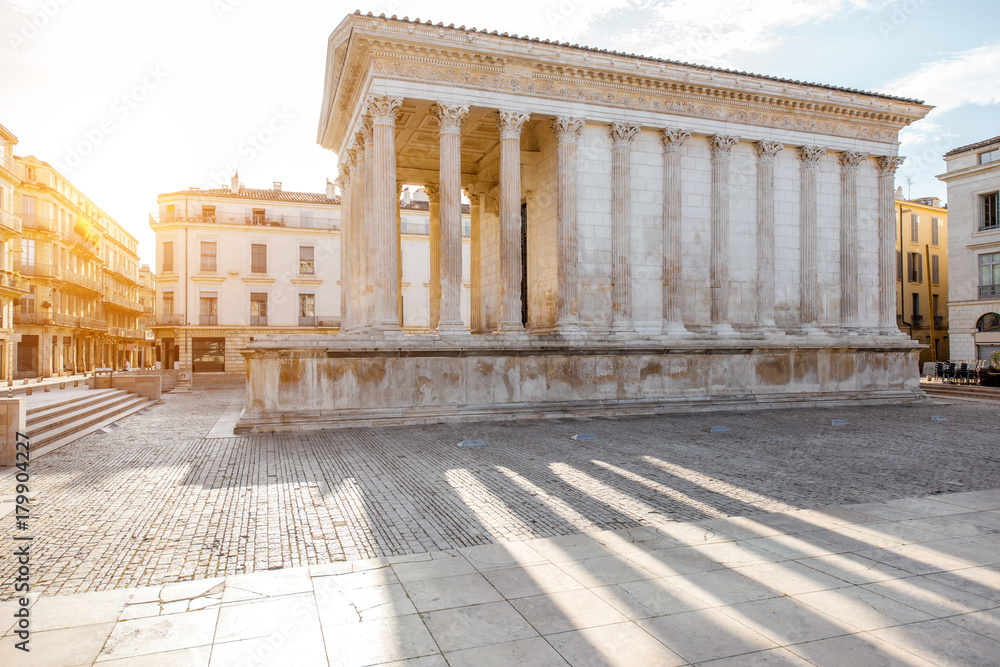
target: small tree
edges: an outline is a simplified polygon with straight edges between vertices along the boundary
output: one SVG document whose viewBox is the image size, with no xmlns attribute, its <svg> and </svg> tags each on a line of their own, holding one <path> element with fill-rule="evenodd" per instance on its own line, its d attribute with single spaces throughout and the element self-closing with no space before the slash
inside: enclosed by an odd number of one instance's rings
<svg viewBox="0 0 1000 667">
<path fill-rule="evenodd" d="M 1000 371 L 1000 350 L 991 354 L 990 359 L 990 366 L 992 370 Z"/>
</svg>

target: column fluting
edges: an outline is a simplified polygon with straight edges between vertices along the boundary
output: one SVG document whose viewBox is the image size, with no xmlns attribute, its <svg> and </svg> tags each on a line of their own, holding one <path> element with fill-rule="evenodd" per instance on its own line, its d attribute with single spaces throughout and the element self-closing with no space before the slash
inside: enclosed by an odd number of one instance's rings
<svg viewBox="0 0 1000 667">
<path fill-rule="evenodd" d="M 562 333 L 578 330 L 578 287 L 577 283 L 578 235 L 577 144 L 585 120 L 566 117 L 558 117 L 549 125 L 557 139 L 557 285 L 556 330 Z"/>
<path fill-rule="evenodd" d="M 636 133 L 640 130 L 640 126 L 615 122 L 610 129 L 612 144 L 611 218 L 612 224 L 612 283 L 611 288 L 612 306 L 611 333 L 630 333 L 634 331 L 631 306 L 631 153 L 631 142 Z"/>
<path fill-rule="evenodd" d="M 777 153 L 783 150 L 783 144 L 776 142 L 759 141 L 755 143 L 757 155 L 757 278 L 758 285 L 757 302 L 757 324 L 760 329 L 773 331 L 775 327 L 775 189 L 774 164 Z"/>
<path fill-rule="evenodd" d="M 800 162 L 800 291 L 799 320 L 801 333 L 818 333 L 818 268 L 817 245 L 818 205 L 818 185 L 817 176 L 820 159 L 827 153 L 825 148 L 802 146 L 798 151 Z"/>
<path fill-rule="evenodd" d="M 522 315 L 521 213 L 520 136 L 524 125 L 530 117 L 528 113 L 502 110 L 497 112 L 497 125 L 500 136 L 500 175 L 499 194 L 501 298 L 498 333 L 519 333 L 524 331 Z"/>
<path fill-rule="evenodd" d="M 848 331 L 856 331 L 858 326 L 858 293 L 860 287 L 858 277 L 858 218 L 857 177 L 860 164 L 867 158 L 864 154 L 852 151 L 840 153 L 839 160 L 841 167 L 840 244 L 840 327 Z"/>
<path fill-rule="evenodd" d="M 440 190 L 440 287 L 441 291 L 440 318 L 437 328 L 439 332 L 466 333 L 461 314 L 462 257 L 461 200 L 461 127 L 468 110 L 468 106 L 438 104 L 434 107 L 439 126 L 440 162 L 439 176 Z"/>
<path fill-rule="evenodd" d="M 895 264 L 896 239 L 895 195 L 894 190 L 896 169 L 901 165 L 905 158 L 897 156 L 883 156 L 878 158 L 878 215 L 879 251 L 879 333 L 883 335 L 899 334 L 897 319 Z"/>
<path fill-rule="evenodd" d="M 729 257 L 730 195 L 729 177 L 732 148 L 738 144 L 739 137 L 712 135 L 711 140 L 711 247 L 710 274 L 711 302 L 711 325 L 713 333 L 726 334 L 735 332 L 729 320 L 729 286 L 728 267 Z"/>
<path fill-rule="evenodd" d="M 661 137 L 664 150 L 663 219 L 663 248 L 662 333 L 668 335 L 677 335 L 687 333 L 683 322 L 683 295 L 681 290 L 682 268 L 682 164 L 683 143 L 690 137 L 690 133 L 679 130 L 664 129 Z"/>
<path fill-rule="evenodd" d="M 372 119 L 374 152 L 370 168 L 372 191 L 370 198 L 373 211 L 372 253 L 375 267 L 373 279 L 374 326 L 381 332 L 400 332 L 400 327 L 397 314 L 398 274 L 397 235 L 395 203 L 396 182 L 395 123 L 397 112 L 402 100 L 390 97 L 374 97 L 369 102 L 368 109 Z"/>
</svg>

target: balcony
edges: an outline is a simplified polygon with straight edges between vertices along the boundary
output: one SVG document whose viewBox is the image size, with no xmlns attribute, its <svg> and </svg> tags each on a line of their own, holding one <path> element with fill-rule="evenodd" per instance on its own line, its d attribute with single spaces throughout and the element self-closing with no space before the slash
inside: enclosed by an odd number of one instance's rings
<svg viewBox="0 0 1000 667">
<path fill-rule="evenodd" d="M 29 281 L 14 273 L 7 271 L 0 271 L 0 289 L 16 292 L 19 294 L 27 294 L 29 291 Z"/>
<path fill-rule="evenodd" d="M 47 315 L 40 313 L 26 313 L 19 310 L 14 310 L 14 321 L 15 325 L 46 325 L 51 323 L 50 319 Z"/>
<path fill-rule="evenodd" d="M 45 263 L 35 262 L 30 264 L 26 264 L 22 261 L 15 261 L 15 270 L 24 275 L 39 277 L 58 277 L 58 272 L 55 266 L 49 263 Z"/>
<path fill-rule="evenodd" d="M 910 321 L 912 325 L 917 327 L 922 326 L 923 319 L 924 319 L 922 315 L 914 314 L 910 316 Z"/>
<path fill-rule="evenodd" d="M 934 324 L 935 328 L 943 328 L 945 325 L 945 317 L 941 315 L 935 315 L 934 318 Z"/>
<path fill-rule="evenodd" d="M 76 249 L 81 249 L 95 256 L 99 256 L 99 243 L 87 238 L 78 232 L 74 231 L 70 239 L 73 242 Z"/>
<path fill-rule="evenodd" d="M 218 326 L 218 315 L 200 315 L 200 326 Z"/>
<path fill-rule="evenodd" d="M 68 270 L 63 272 L 62 279 L 73 284 L 98 293 L 104 292 L 100 282 L 77 273 Z"/>
<path fill-rule="evenodd" d="M 143 313 L 148 315 L 150 314 L 154 314 L 155 310 L 153 306 L 143 306 Z"/>
<path fill-rule="evenodd" d="M 134 283 L 138 282 L 138 277 L 137 273 L 134 269 L 130 269 L 125 263 L 117 263 L 113 265 L 109 262 L 105 268 Z"/>
<path fill-rule="evenodd" d="M 115 338 L 121 338 L 138 340 L 142 340 L 146 337 L 143 331 L 135 329 L 130 329 L 119 327 L 109 327 L 109 335 Z"/>
<path fill-rule="evenodd" d="M 185 216 L 180 212 L 165 212 L 155 224 L 190 223 L 248 226 L 285 227 L 335 230 L 339 229 L 339 220 L 331 217 L 311 217 L 291 214 L 257 219 L 239 214 L 218 213 L 214 215 L 204 215 L 198 214 Z"/>
<path fill-rule="evenodd" d="M 115 294 L 105 294 L 102 299 L 106 304 L 110 304 L 117 307 L 134 312 L 139 313 L 143 312 L 143 306 L 138 302 L 128 298 Z"/>
<path fill-rule="evenodd" d="M 107 331 L 108 327 L 107 323 L 105 321 L 86 317 L 80 317 L 78 318 L 80 328 L 98 330 L 103 331 Z"/>
<path fill-rule="evenodd" d="M 981 285 L 979 288 L 979 299 L 1000 298 L 1000 285 Z"/>
<path fill-rule="evenodd" d="M 22 230 L 22 222 L 20 218 L 6 211 L 0 210 L 0 229 L 13 234 L 21 234 Z"/>
<path fill-rule="evenodd" d="M 58 221 L 52 218 L 33 214 L 22 214 L 21 219 L 22 225 L 24 229 L 30 229 L 40 231 L 55 233 L 59 233 L 59 225 Z"/>
<path fill-rule="evenodd" d="M 185 316 L 182 314 L 170 314 L 168 315 L 161 315 L 156 317 L 156 326 L 185 326 Z"/>
</svg>

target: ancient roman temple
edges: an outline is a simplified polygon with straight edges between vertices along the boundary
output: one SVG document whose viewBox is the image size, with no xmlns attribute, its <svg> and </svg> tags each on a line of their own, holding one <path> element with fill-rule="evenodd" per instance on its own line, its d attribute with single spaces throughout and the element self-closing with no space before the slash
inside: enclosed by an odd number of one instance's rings
<svg viewBox="0 0 1000 667">
<path fill-rule="evenodd" d="M 318 141 L 339 158 L 343 216 L 340 237 L 341 333 L 332 336 L 260 337 L 247 347 L 247 400 L 239 431 L 260 432 L 448 421 L 902 401 L 919 397 L 915 344 L 896 325 L 893 193 L 899 130 L 926 115 L 931 107 L 910 99 L 686 64 L 450 25 L 353 14 L 330 35 Z M 404 184 L 425 187 L 430 196 L 430 331 L 404 334 L 401 327 L 399 191 Z M 471 262 L 462 270 L 462 204 L 471 205 Z M 464 284 L 472 295 L 464 317 L 460 299 Z"/>
</svg>

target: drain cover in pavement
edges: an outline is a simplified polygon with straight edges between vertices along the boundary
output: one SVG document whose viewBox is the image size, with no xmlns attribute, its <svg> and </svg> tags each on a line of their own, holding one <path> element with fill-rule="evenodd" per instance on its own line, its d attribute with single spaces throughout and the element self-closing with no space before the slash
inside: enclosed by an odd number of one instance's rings
<svg viewBox="0 0 1000 667">
<path fill-rule="evenodd" d="M 476 439 L 469 439 L 461 441 L 458 445 L 460 447 L 465 447 L 484 446 L 485 444 L 482 440 Z"/>
<path fill-rule="evenodd" d="M 947 421 L 947 417 L 935 415 L 931 416 L 931 421 Z"/>
<path fill-rule="evenodd" d="M 583 433 L 581 434 L 577 434 L 571 437 L 571 439 L 579 441 L 584 440 L 597 440 L 596 435 L 588 433 Z"/>
<path fill-rule="evenodd" d="M 728 432 L 731 430 L 724 426 L 711 426 L 708 432 L 713 433 Z"/>
<path fill-rule="evenodd" d="M 841 419 L 834 419 L 831 421 L 831 425 L 835 426 L 839 426 L 848 425 L 848 421 Z"/>
</svg>

